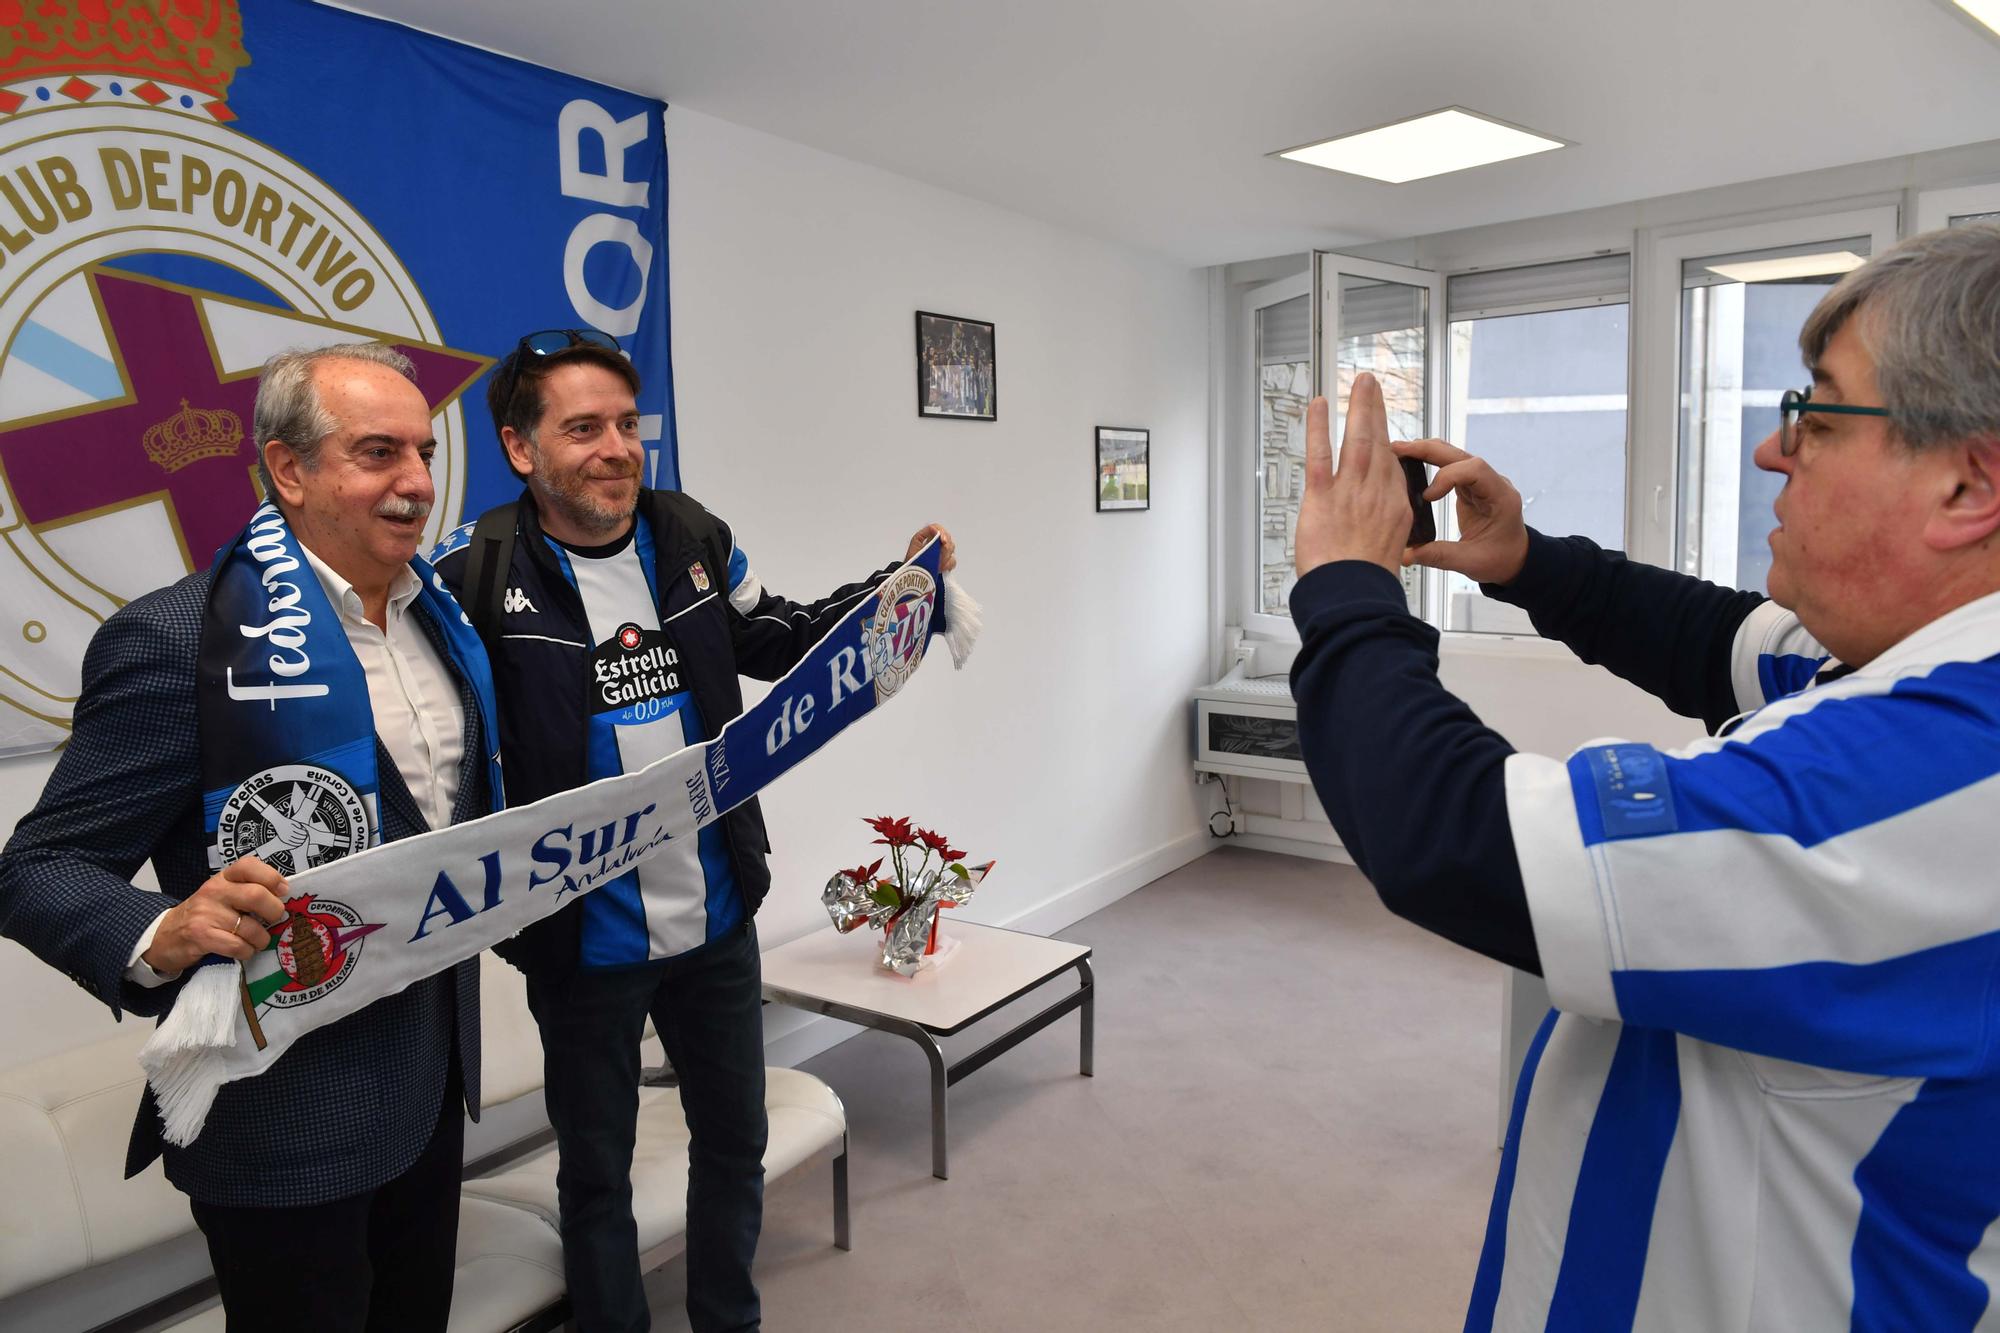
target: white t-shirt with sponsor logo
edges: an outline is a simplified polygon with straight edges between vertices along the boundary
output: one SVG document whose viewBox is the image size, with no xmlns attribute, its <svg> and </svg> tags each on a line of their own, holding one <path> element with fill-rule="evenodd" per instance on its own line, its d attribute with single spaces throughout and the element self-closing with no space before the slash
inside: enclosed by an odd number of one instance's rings
<svg viewBox="0 0 2000 1333">
<path fill-rule="evenodd" d="M 705 737 L 699 713 L 685 683 L 678 655 L 663 632 L 639 541 L 629 539 L 614 548 L 577 549 L 552 542 L 584 605 L 591 643 L 587 664 L 587 775 L 591 780 L 632 772 Z M 636 870 L 592 892 L 584 901 L 583 962 L 587 966 L 623 966 L 676 956 L 705 943 L 742 920 L 741 905 L 719 828 L 712 827 L 665 849 Z"/>
</svg>

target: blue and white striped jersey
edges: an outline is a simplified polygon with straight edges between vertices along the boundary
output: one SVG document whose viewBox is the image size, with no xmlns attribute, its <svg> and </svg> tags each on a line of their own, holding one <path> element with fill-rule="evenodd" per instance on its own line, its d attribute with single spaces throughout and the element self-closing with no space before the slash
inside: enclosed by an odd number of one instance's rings
<svg viewBox="0 0 2000 1333">
<path fill-rule="evenodd" d="M 660 617 L 651 526 L 639 521 L 626 538 L 605 548 L 582 550 L 545 538 L 564 576 L 579 594 L 591 637 L 585 686 L 589 702 L 586 745 L 586 777 L 593 781 L 635 771 L 689 745 L 701 743 L 719 723 L 702 717 L 677 651 Z M 604 885 L 581 902 L 581 963 L 590 968 L 620 967 L 676 957 L 722 936 L 747 915 L 720 823 L 710 823 L 692 840 L 663 850 L 643 866 Z M 733 606 L 754 605 L 760 586 L 744 555 L 731 544 L 727 594 Z"/>
<path fill-rule="evenodd" d="M 1673 751 L 1616 742 L 1590 743 L 1565 761 L 1520 753 L 1505 759 L 1506 807 L 1544 971 L 1556 1006 L 1531 1048 L 1519 1086 L 1467 1329 L 1589 1331 L 2000 1330 L 2000 867 L 1992 832 L 2000 820 L 2000 593 L 1939 618 L 1860 669 L 1840 675 L 1781 607 L 1761 605 L 1737 629 L 1732 676 L 1746 718 L 1725 734 Z"/>
</svg>

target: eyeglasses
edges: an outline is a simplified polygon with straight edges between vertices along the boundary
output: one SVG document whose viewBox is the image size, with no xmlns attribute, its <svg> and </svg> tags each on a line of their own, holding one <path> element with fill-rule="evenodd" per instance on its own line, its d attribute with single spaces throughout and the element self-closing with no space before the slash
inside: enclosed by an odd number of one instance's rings
<svg viewBox="0 0 2000 1333">
<path fill-rule="evenodd" d="M 506 363 L 505 388 L 499 399 L 500 403 L 511 403 L 518 387 L 521 371 L 529 356 L 548 357 L 581 346 L 596 346 L 622 355 L 622 348 L 615 337 L 596 329 L 547 329 L 522 336 Z"/>
<path fill-rule="evenodd" d="M 1781 456 L 1789 458 L 1796 453 L 1800 443 L 1799 418 L 1807 412 L 1861 416 L 1889 417 L 1893 414 L 1885 407 L 1863 406 L 1829 403 L 1816 403 L 1811 401 L 1812 388 L 1802 390 L 1788 390 L 1782 394 L 1779 406 L 1780 414 L 1779 443 Z"/>
</svg>

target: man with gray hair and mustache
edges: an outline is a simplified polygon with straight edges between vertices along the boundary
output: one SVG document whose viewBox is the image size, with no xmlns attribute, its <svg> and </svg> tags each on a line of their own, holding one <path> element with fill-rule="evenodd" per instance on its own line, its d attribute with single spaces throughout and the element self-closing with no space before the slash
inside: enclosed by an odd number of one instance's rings
<svg viewBox="0 0 2000 1333">
<path fill-rule="evenodd" d="M 0 930 L 70 976 L 115 1014 L 165 1015 L 187 974 L 206 958 L 249 959 L 277 936 L 288 983 L 263 1003 L 307 1003 L 365 947 L 361 931 L 288 887 L 288 876 L 370 845 L 481 816 L 499 805 L 490 672 L 478 640 L 416 553 L 432 503 L 433 412 L 406 356 L 382 344 L 350 344 L 278 355 L 264 367 L 253 415 L 266 503 L 209 569 L 133 601 L 103 625 L 87 651 L 72 736 L 38 803 L 0 854 Z M 205 1234 L 231 1329 L 291 1323 L 303 1309 L 325 1329 L 443 1329 L 452 1295 L 464 1114 L 478 1111 L 478 966 L 470 960 L 304 1036 L 263 1075 L 224 1086 L 193 1143 L 167 1146 L 150 1090 L 140 1108 L 126 1165 L 129 1176 L 160 1156 Z M 150 859 L 163 893 L 144 892 L 130 881 Z"/>
<path fill-rule="evenodd" d="M 1526 1054 L 1466 1323 L 1467 1330 L 1966 1330 L 1994 1328 L 2000 1256 L 2000 880 L 1988 834 L 2000 807 L 2000 226 L 1970 225 L 1911 237 L 1845 277 L 1818 303 L 1799 338 L 1808 385 L 1785 395 L 1753 462 L 1781 478 L 1768 596 L 1716 586 L 1524 525 L 1522 496 L 1486 462 L 1440 441 L 1391 442 L 1378 385 L 1358 376 L 1336 472 L 1324 399 L 1309 408 L 1307 480 L 1291 605 L 1302 643 L 1292 674 L 1306 765 L 1342 840 L 1392 910 L 1452 941 L 1545 977 L 1555 1006 Z M 1559 758 L 1517 752 L 1438 683 L 1437 633 L 1408 614 L 1397 570 L 1409 562 L 1458 571 L 1531 614 L 1536 630 L 1706 723 L 1712 736 L 1671 750 L 1607 739 Z M 1439 465 L 1426 498 L 1456 497 L 1460 538 L 1408 548 L 1412 518 L 1398 456 Z"/>
</svg>

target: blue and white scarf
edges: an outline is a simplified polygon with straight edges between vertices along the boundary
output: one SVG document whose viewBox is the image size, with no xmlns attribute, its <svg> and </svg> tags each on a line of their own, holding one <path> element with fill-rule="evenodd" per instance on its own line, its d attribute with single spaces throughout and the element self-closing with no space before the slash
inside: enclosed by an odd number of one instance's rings
<svg viewBox="0 0 2000 1333">
<path fill-rule="evenodd" d="M 638 866 L 674 839 L 693 837 L 901 691 L 936 636 L 943 636 L 961 667 L 980 628 L 979 608 L 941 570 L 941 548 L 935 539 L 832 627 L 767 694 L 708 741 L 687 746 L 633 773 L 597 781 L 529 805 L 328 861 L 290 876 L 291 893 L 311 897 L 312 926 L 281 950 L 279 941 L 240 968 L 202 967 L 139 1056 L 158 1100 L 168 1143 L 192 1142 L 222 1084 L 262 1073 L 301 1035 L 467 959 Z M 292 1001 L 253 1012 L 254 998 L 279 994 L 317 944 L 323 966 L 314 984 L 289 992 Z M 366 959 L 355 946 L 333 964 L 324 953 L 366 935 Z"/>
<path fill-rule="evenodd" d="M 264 1026 L 279 1014 L 309 1007 L 347 981 L 377 927 L 343 903 L 326 901 L 302 883 L 313 872 L 381 843 L 377 739 L 366 676 L 326 592 L 280 510 L 267 502 L 218 555 L 197 651 L 197 710 L 202 787 L 202 827 L 212 871 L 253 855 L 279 871 L 289 882 L 286 919 L 271 929 L 268 947 L 243 967 L 215 954 L 198 963 L 146 1051 L 155 1051 L 172 1031 L 211 1031 L 241 1024 L 256 1051 L 270 1046 Z M 419 613 L 437 627 L 452 669 L 473 688 L 486 747 L 489 810 L 503 805 L 493 683 L 483 644 L 428 563 L 413 557 Z M 184 1081 L 155 1079 L 164 1114 L 191 1105 Z M 214 1090 L 198 1087 L 192 1094 L 204 1115 Z"/>
<path fill-rule="evenodd" d="M 279 509 L 266 502 L 232 543 L 219 552 L 200 639 L 197 695 L 203 792 L 203 829 L 212 871 L 254 854 L 288 877 L 380 842 L 376 733 L 365 676 L 332 604 Z M 417 557 L 410 562 L 421 583 L 416 604 L 439 630 L 453 670 L 473 687 L 489 752 L 489 785 L 495 809 L 501 804 L 493 684 L 483 644 L 426 562 Z"/>
</svg>

